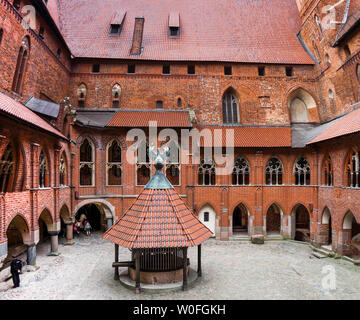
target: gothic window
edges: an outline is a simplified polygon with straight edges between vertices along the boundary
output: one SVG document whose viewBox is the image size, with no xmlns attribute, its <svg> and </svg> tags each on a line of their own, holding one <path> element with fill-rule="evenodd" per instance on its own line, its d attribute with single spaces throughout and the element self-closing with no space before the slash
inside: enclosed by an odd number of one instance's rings
<svg viewBox="0 0 360 320">
<path fill-rule="evenodd" d="M 11 144 L 8 144 L 8 145 L 1 159 L 0 164 L 0 193 L 2 193 L 9 192 L 11 187 L 11 177 L 13 176 L 14 170 L 14 152 L 13 148 Z"/>
<path fill-rule="evenodd" d="M 94 149 L 92 143 L 87 139 L 85 139 L 81 145 L 80 150 L 80 186 L 93 186 L 94 184 L 94 173 L 95 169 L 94 164 Z"/>
<path fill-rule="evenodd" d="M 216 183 L 215 175 L 216 173 L 216 166 L 214 161 L 212 160 L 207 160 L 203 159 L 200 163 L 198 170 L 198 184 L 201 185 L 215 185 Z"/>
<path fill-rule="evenodd" d="M 21 95 L 22 91 L 24 76 L 25 76 L 27 61 L 28 61 L 30 46 L 30 42 L 28 37 L 25 37 L 22 42 L 21 45 L 18 56 L 12 88 L 13 92 L 15 92 Z"/>
<path fill-rule="evenodd" d="M 330 156 L 327 156 L 325 159 L 323 166 L 323 185 L 330 186 L 334 185 L 333 184 L 333 170 L 331 158 Z"/>
<path fill-rule="evenodd" d="M 60 158 L 59 170 L 60 182 L 60 186 L 65 186 L 67 182 L 66 179 L 66 164 L 65 159 L 63 153 Z"/>
<path fill-rule="evenodd" d="M 151 175 L 151 163 L 149 157 L 149 147 L 146 141 L 142 141 L 139 145 L 137 151 L 137 160 L 136 173 L 137 185 L 139 186 L 143 186 L 147 184 L 150 179 Z"/>
<path fill-rule="evenodd" d="M 85 101 L 87 92 L 87 88 L 85 84 L 80 84 L 77 91 L 78 99 L 78 108 L 84 108 L 85 106 Z"/>
<path fill-rule="evenodd" d="M 180 149 L 176 142 L 172 140 L 170 142 L 166 144 L 169 147 L 170 151 L 170 155 L 166 162 L 166 176 L 172 185 L 176 186 L 180 185 Z"/>
<path fill-rule="evenodd" d="M 284 174 L 283 166 L 282 162 L 277 158 L 273 157 L 268 160 L 265 170 L 266 178 L 266 184 L 269 185 L 282 185 L 283 183 L 283 172 Z"/>
<path fill-rule="evenodd" d="M 112 88 L 112 107 L 115 108 L 119 108 L 120 101 L 121 89 L 120 85 L 119 84 L 115 84 Z"/>
<path fill-rule="evenodd" d="M 243 157 L 239 157 L 235 162 L 234 164 L 232 176 L 232 184 L 235 185 L 249 185 L 250 183 L 250 167 L 248 161 Z"/>
<path fill-rule="evenodd" d="M 348 187 L 357 188 L 359 187 L 359 161 L 360 155 L 358 152 L 352 151 L 354 152 L 351 152 L 347 159 L 346 164 L 345 172 L 347 179 L 347 185 Z"/>
<path fill-rule="evenodd" d="M 224 95 L 222 100 L 223 110 L 223 123 L 225 124 L 229 124 L 238 123 L 239 121 L 238 113 L 239 111 L 239 104 L 238 99 L 237 99 L 233 90 L 228 90 Z"/>
<path fill-rule="evenodd" d="M 42 150 L 40 154 L 39 161 L 39 188 L 44 188 L 49 186 L 49 176 L 47 160 L 43 150 Z"/>
<path fill-rule="evenodd" d="M 310 185 L 310 165 L 306 158 L 304 157 L 300 157 L 296 162 L 294 168 L 295 185 Z"/>
<path fill-rule="evenodd" d="M 117 140 L 113 140 L 113 141 L 109 143 L 107 150 L 107 169 L 108 185 L 111 186 L 117 186 L 122 185 L 122 150 L 120 145 Z"/>
</svg>

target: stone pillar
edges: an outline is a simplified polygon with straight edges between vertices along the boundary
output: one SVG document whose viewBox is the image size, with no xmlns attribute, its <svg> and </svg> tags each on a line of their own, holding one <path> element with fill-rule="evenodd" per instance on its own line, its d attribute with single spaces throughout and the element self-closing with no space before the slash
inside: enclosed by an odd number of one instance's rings
<svg viewBox="0 0 360 320">
<path fill-rule="evenodd" d="M 107 229 L 110 229 L 113 224 L 113 218 L 108 218 L 107 221 Z"/>
<path fill-rule="evenodd" d="M 50 231 L 48 232 L 51 237 L 51 250 L 48 256 L 57 256 L 59 255 L 58 248 L 58 239 L 59 231 Z"/>
<path fill-rule="evenodd" d="M 0 268 L 2 267 L 3 263 L 6 258 L 8 254 L 8 249 L 7 242 L 3 242 L 5 243 L 0 244 Z"/>
<path fill-rule="evenodd" d="M 73 224 L 71 221 L 70 223 L 66 223 L 66 237 L 67 241 L 66 241 L 65 245 L 72 245 L 74 244 L 73 237 Z"/>
<path fill-rule="evenodd" d="M 36 266 L 36 244 L 32 243 L 34 244 L 28 244 L 27 247 L 27 265 L 34 266 Z"/>
<path fill-rule="evenodd" d="M 282 215 L 282 219 L 281 226 L 282 226 L 281 230 L 281 234 L 284 239 L 291 239 L 291 216 Z"/>
</svg>

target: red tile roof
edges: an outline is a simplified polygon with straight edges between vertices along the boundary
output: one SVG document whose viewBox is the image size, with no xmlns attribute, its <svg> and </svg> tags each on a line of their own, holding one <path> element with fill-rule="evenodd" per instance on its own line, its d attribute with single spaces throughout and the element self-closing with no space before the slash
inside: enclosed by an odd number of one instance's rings
<svg viewBox="0 0 360 320">
<path fill-rule="evenodd" d="M 0 112 L 3 112 L 9 115 L 17 118 L 28 123 L 38 127 L 52 134 L 54 134 L 64 139 L 67 139 L 63 134 L 44 120 L 39 116 L 22 104 L 22 103 L 15 100 L 6 94 L 0 91 Z"/>
<path fill-rule="evenodd" d="M 295 0 L 258 0 L 254 1 L 244 0 L 169 0 L 165 1 L 145 0 L 59 0 L 61 28 L 62 32 L 72 52 L 75 57 L 181 61 L 208 61 L 295 64 L 314 64 L 313 60 L 307 54 L 296 37 L 301 25 L 299 14 Z M 135 17 L 145 17 L 142 55 L 136 56 L 130 55 L 134 29 Z M 114 12 L 120 10 L 128 12 L 120 36 L 109 36 L 110 21 Z M 178 12 L 180 16 L 180 38 L 172 38 L 168 37 L 169 15 L 173 12 Z"/>
<path fill-rule="evenodd" d="M 179 127 L 188 128 L 192 126 L 190 120 L 189 113 L 186 111 L 158 111 L 152 110 L 142 111 L 132 111 L 121 111 L 117 112 L 107 125 L 109 127 L 148 127 L 150 121 L 157 121 L 157 127 Z"/>
<path fill-rule="evenodd" d="M 346 22 L 340 29 L 336 37 L 335 44 L 336 45 L 338 45 L 346 36 L 346 35 L 358 25 L 359 25 L 360 21 L 360 7 L 357 7 L 354 11 L 348 18 Z"/>
<path fill-rule="evenodd" d="M 334 122 L 334 124 L 328 128 L 314 139 L 307 144 L 311 144 L 327 140 L 346 135 L 358 132 L 360 132 L 360 108 L 351 112 Z"/>
<path fill-rule="evenodd" d="M 195 217 L 191 210 L 186 205 L 174 189 L 144 189 L 144 190 L 122 218 L 121 218 L 104 234 L 104 238 L 123 247 L 130 248 L 159 248 L 182 247 L 188 247 L 195 246 L 200 244 L 212 236 L 212 232 Z"/>
<path fill-rule="evenodd" d="M 198 127 L 197 129 L 200 131 L 204 129 L 208 129 L 212 132 L 213 136 L 214 146 L 226 146 L 226 130 L 234 130 L 234 147 L 291 147 L 291 127 L 230 127 Z M 206 148 L 207 144 L 205 139 L 201 139 L 201 146 Z M 215 132 L 220 132 L 218 134 Z"/>
</svg>

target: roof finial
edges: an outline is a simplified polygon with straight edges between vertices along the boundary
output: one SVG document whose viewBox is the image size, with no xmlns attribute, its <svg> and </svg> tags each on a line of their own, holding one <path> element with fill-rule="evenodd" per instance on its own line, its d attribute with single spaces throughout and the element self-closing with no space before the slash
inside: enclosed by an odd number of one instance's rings
<svg viewBox="0 0 360 320">
<path fill-rule="evenodd" d="M 164 161 L 165 161 L 169 158 L 170 154 L 170 150 L 169 147 L 166 146 L 162 148 L 158 148 L 156 152 L 155 150 L 156 148 L 154 144 L 151 144 L 151 146 L 149 149 L 149 155 L 150 159 L 155 161 L 155 167 L 157 170 L 161 170 L 164 166 Z"/>
</svg>

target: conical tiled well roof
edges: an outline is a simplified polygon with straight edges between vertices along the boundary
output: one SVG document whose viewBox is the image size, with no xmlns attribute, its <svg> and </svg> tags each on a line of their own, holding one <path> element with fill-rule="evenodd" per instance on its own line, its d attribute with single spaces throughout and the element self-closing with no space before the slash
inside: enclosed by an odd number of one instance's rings
<svg viewBox="0 0 360 320">
<path fill-rule="evenodd" d="M 180 197 L 161 170 L 162 164 L 156 164 L 157 170 L 155 174 L 135 201 L 122 218 L 121 218 L 105 233 L 103 237 L 108 240 L 123 247 L 139 249 L 148 248 L 161 248 L 190 247 L 195 246 L 200 244 L 212 236 L 212 232 L 202 223 L 201 223 Z"/>
</svg>

